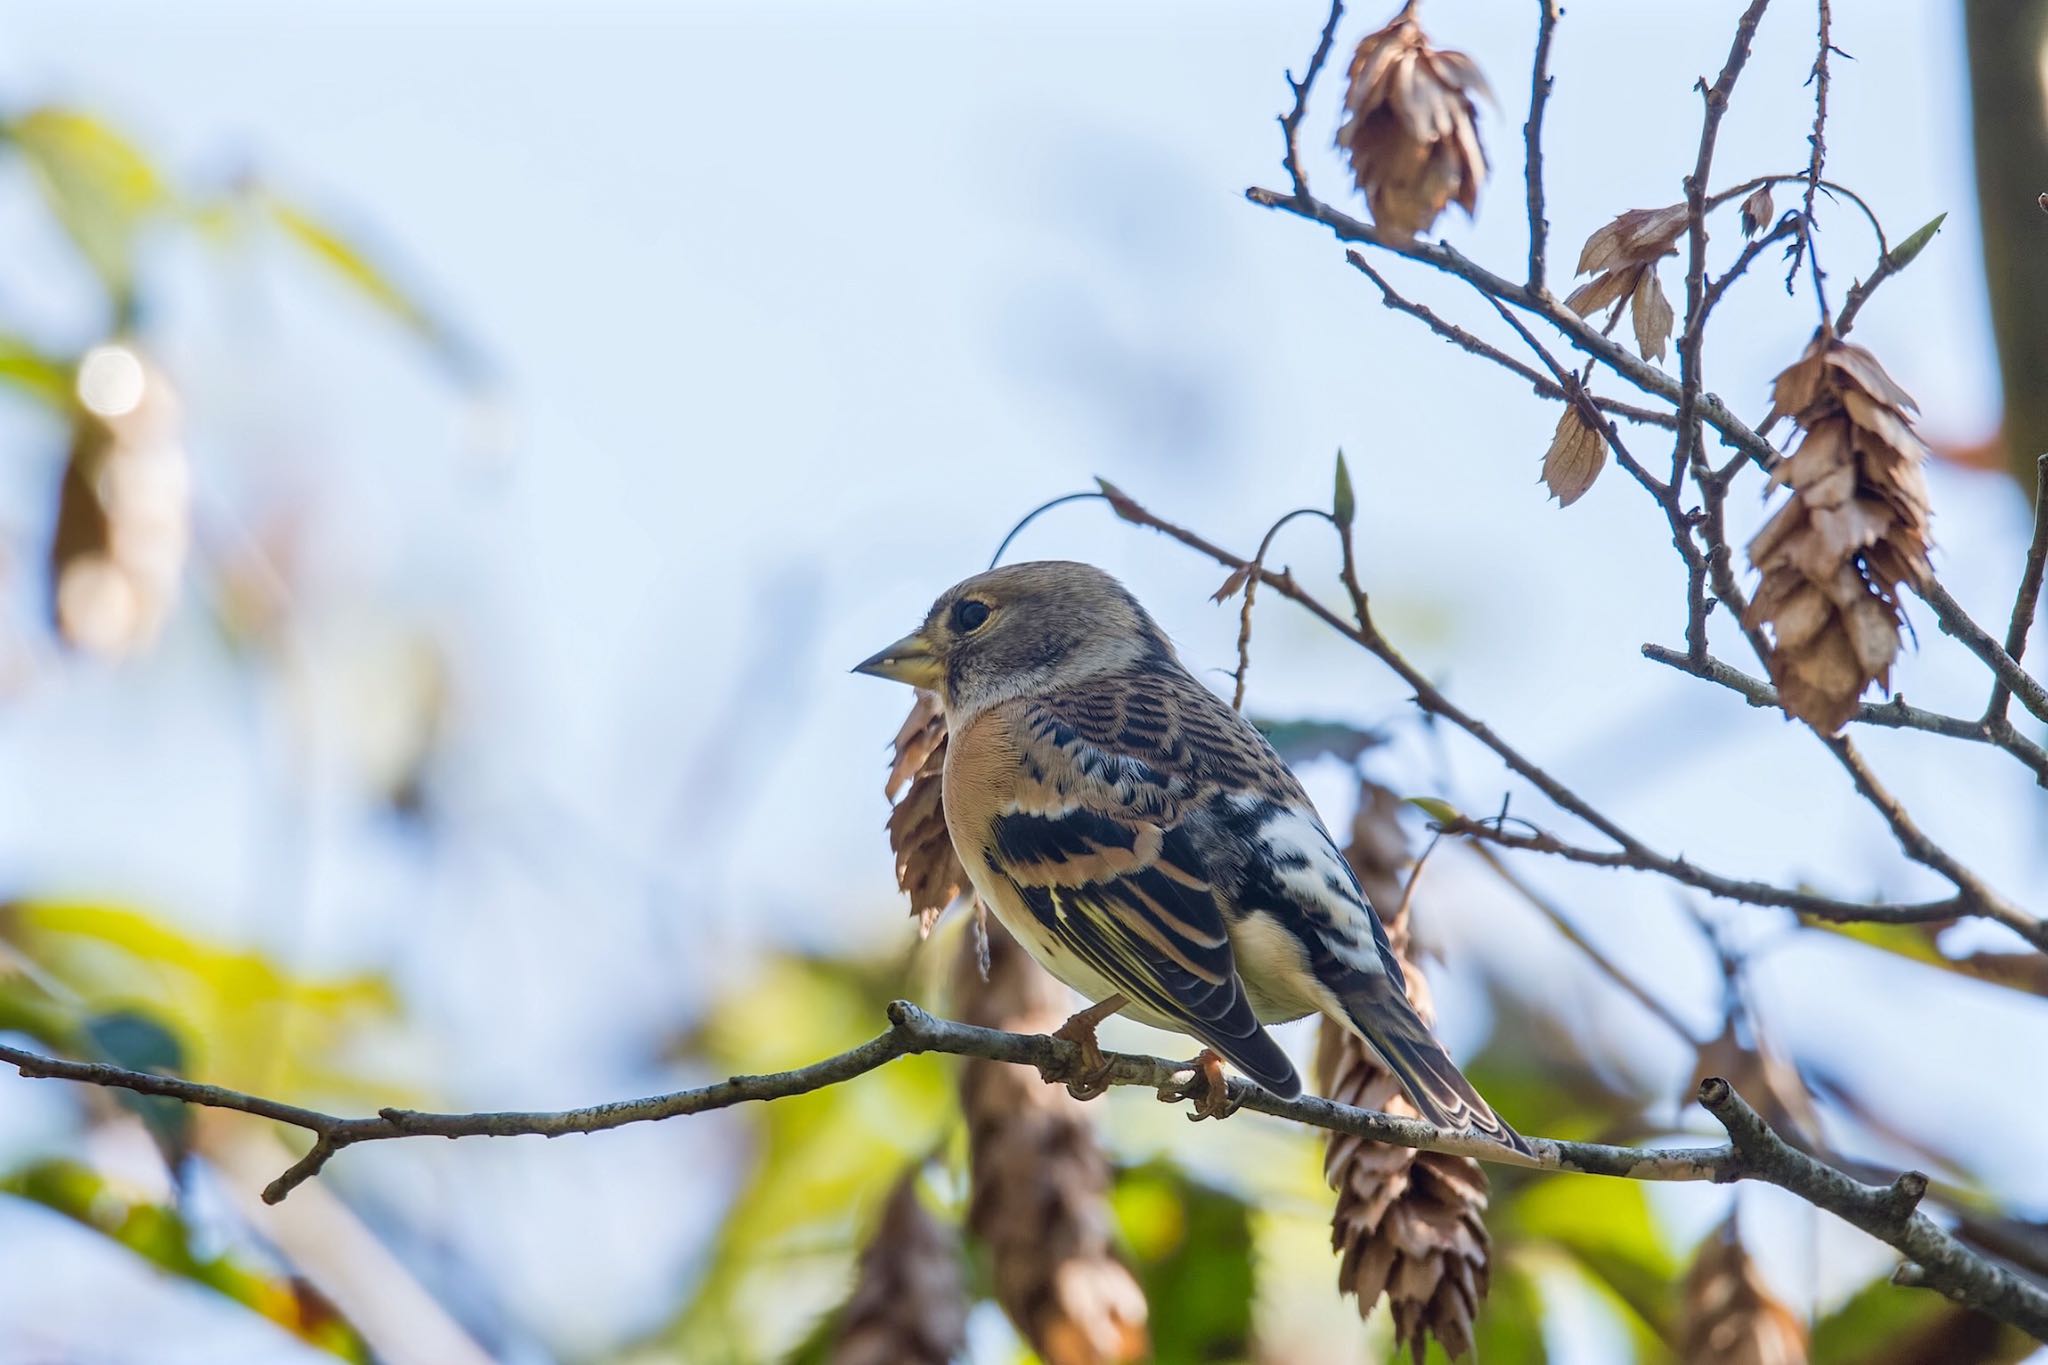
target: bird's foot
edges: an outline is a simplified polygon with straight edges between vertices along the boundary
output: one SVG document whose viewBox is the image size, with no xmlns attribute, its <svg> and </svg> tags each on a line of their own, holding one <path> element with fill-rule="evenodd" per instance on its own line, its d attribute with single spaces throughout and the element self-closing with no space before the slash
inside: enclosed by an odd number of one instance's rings
<svg viewBox="0 0 2048 1365">
<path fill-rule="evenodd" d="M 1067 1089 L 1075 1099 L 1085 1101 L 1099 1097 L 1109 1089 L 1112 1066 L 1101 1050 L 1096 1034 L 1098 1025 L 1123 1007 L 1128 1001 L 1119 993 L 1076 1013 L 1050 1035 L 1072 1043 L 1080 1050 L 1077 1062 L 1066 1078 Z"/>
<path fill-rule="evenodd" d="M 1225 1118 L 1236 1112 L 1240 1103 L 1231 1097 L 1223 1060 L 1215 1051 L 1206 1048 L 1190 1063 L 1190 1075 L 1188 1081 L 1161 1091 L 1161 1098 L 1170 1101 L 1186 1100 L 1192 1103 L 1192 1111 L 1188 1116 L 1190 1121 Z"/>
</svg>

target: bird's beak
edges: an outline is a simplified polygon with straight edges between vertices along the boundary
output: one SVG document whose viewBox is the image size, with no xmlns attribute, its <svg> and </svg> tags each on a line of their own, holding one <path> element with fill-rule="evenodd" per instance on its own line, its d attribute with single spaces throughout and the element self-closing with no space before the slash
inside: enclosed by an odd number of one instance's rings
<svg viewBox="0 0 2048 1365">
<path fill-rule="evenodd" d="M 940 662 L 921 633 L 913 633 L 890 645 L 856 666 L 852 671 L 896 681 L 927 690 L 937 690 L 942 674 Z"/>
</svg>

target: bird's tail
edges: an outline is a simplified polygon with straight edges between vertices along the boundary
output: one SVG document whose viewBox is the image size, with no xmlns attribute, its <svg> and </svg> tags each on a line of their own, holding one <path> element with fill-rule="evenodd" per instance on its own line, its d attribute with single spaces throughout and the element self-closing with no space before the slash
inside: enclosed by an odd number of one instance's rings
<svg viewBox="0 0 2048 1365">
<path fill-rule="evenodd" d="M 1398 1079 L 1421 1116 L 1433 1125 L 1454 1131 L 1477 1132 L 1521 1153 L 1531 1153 L 1527 1142 L 1502 1120 L 1469 1082 L 1410 1003 L 1399 981 L 1386 975 L 1357 973 L 1339 995 L 1350 1025 Z"/>
</svg>

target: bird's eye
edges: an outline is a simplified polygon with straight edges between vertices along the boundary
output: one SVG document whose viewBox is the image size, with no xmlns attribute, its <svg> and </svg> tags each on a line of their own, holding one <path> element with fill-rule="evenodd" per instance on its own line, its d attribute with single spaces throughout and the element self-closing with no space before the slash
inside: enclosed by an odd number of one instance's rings
<svg viewBox="0 0 2048 1365">
<path fill-rule="evenodd" d="M 980 628 L 990 616 L 992 610 L 987 603 L 968 597 L 956 603 L 951 613 L 951 623 L 957 634 L 969 634 Z"/>
</svg>

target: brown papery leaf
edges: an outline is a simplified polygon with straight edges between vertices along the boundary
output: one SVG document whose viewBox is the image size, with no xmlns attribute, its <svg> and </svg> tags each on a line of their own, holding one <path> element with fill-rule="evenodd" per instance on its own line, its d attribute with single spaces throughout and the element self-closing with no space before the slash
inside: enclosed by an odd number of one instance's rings
<svg viewBox="0 0 2048 1365">
<path fill-rule="evenodd" d="M 1060 1086 L 1047 1085 L 1033 1067 L 967 1058 L 960 1071 L 960 1096 L 968 1130 L 970 1177 L 968 1228 L 988 1250 L 994 1295 L 1019 1331 L 1048 1365 L 1118 1365 L 1148 1353 L 1147 1303 L 1136 1279 L 1112 1253 L 1108 1194 L 1111 1172 L 1083 1105 Z M 952 1007 L 957 1017 L 971 1024 L 1026 1033 L 1050 1032 L 1063 1022 L 1073 1002 L 1069 992 L 1046 974 L 996 921 L 987 925 L 989 957 L 985 981 L 972 937 L 963 942 L 953 976 Z"/>
<path fill-rule="evenodd" d="M 1739 211 L 1742 232 L 1745 237 L 1752 237 L 1775 221 L 1774 202 L 1770 186 L 1766 185 L 1758 188 L 1744 199 Z"/>
<path fill-rule="evenodd" d="M 1646 359 L 1661 358 L 1673 328 L 1673 311 L 1656 275 L 1656 262 L 1676 252 L 1676 244 L 1689 222 L 1686 205 L 1680 204 L 1653 210 L 1628 210 L 1593 233 L 1583 246 L 1576 273 L 1592 277 L 1566 297 L 1567 306 L 1584 317 L 1628 301 L 1640 352 Z"/>
<path fill-rule="evenodd" d="M 1685 1279 L 1679 1355 L 1683 1365 L 1804 1365 L 1808 1358 L 1806 1331 L 1798 1316 L 1772 1294 L 1741 1243 L 1732 1216 L 1703 1242 Z"/>
<path fill-rule="evenodd" d="M 1333 1132 L 1327 1138 L 1325 1172 L 1338 1197 L 1333 1217 L 1333 1243 L 1340 1256 L 1339 1288 L 1356 1297 L 1361 1317 L 1368 1317 L 1383 1295 L 1389 1303 L 1397 1346 L 1406 1346 L 1419 1365 L 1433 1336 L 1454 1359 L 1473 1350 L 1475 1318 L 1490 1278 L 1490 1239 L 1484 1220 L 1490 1190 L 1481 1165 L 1468 1158 L 1416 1152 Z M 1434 1019 L 1426 982 L 1409 957 L 1408 916 L 1403 901 L 1407 846 L 1396 817 L 1403 804 L 1390 790 L 1363 781 L 1347 856 L 1369 897 L 1385 918 L 1390 942 L 1402 961 L 1410 998 L 1426 1021 Z M 1338 1102 L 1418 1118 L 1397 1080 L 1352 1032 L 1325 1018 L 1317 1051 L 1317 1078 L 1322 1094 Z"/>
<path fill-rule="evenodd" d="M 1553 439 L 1544 456 L 1541 478 L 1561 506 L 1570 506 L 1590 488 L 1603 468 L 1607 457 L 1607 446 L 1603 435 L 1587 423 L 1575 404 L 1567 403 L 1556 427 Z"/>
<path fill-rule="evenodd" d="M 1774 382 L 1774 409 L 1803 428 L 1802 441 L 1773 475 L 1793 492 L 1750 543 L 1749 556 L 1762 577 L 1745 619 L 1771 634 L 1769 665 L 1784 710 L 1826 734 L 1847 723 L 1870 684 L 1885 688 L 1900 642 L 1900 587 L 1923 587 L 1931 577 L 1930 507 L 1922 468 L 1928 452 L 1911 425 L 1913 402 L 1866 349 L 1843 342 L 1824 330 Z"/>
<path fill-rule="evenodd" d="M 859 1256 L 854 1290 L 842 1310 L 829 1356 L 830 1365 L 947 1365 L 965 1353 L 968 1308 L 958 1237 L 926 1208 L 917 1193 L 918 1166 L 914 1165 L 894 1186 L 871 1237 Z"/>
<path fill-rule="evenodd" d="M 111 659 L 143 651 L 155 640 L 174 606 L 190 539 L 191 475 L 181 436 L 180 406 L 166 379 L 131 342 L 119 341 L 90 349 L 79 364 L 72 445 L 60 488 L 56 530 L 50 556 L 53 619 L 66 644 Z"/>
<path fill-rule="evenodd" d="M 1251 566 L 1247 564 L 1234 570 L 1212 596 L 1212 602 L 1221 603 L 1227 601 L 1243 590 L 1250 576 Z"/>
<path fill-rule="evenodd" d="M 1376 225 L 1406 240 L 1430 227 L 1452 201 L 1472 215 L 1487 164 L 1476 130 L 1472 92 L 1487 93 L 1486 81 L 1466 54 L 1433 48 L 1420 28 L 1412 1 L 1388 25 L 1364 37 L 1353 56 L 1336 144 L 1347 154 L 1358 189 L 1366 195 Z"/>
<path fill-rule="evenodd" d="M 894 803 L 887 824 L 899 887 L 910 896 L 912 914 L 919 918 L 921 934 L 928 935 L 940 914 L 968 889 L 969 881 L 950 839 L 943 808 L 943 772 L 947 739 L 944 712 L 936 696 L 919 690 L 910 713 L 893 742 L 891 767 L 884 790 Z"/>
<path fill-rule="evenodd" d="M 1656 270 L 1644 269 L 1631 295 L 1631 317 L 1640 355 L 1646 360 L 1662 358 L 1673 329 L 1675 318 L 1674 311 L 1663 289 Z"/>
</svg>

